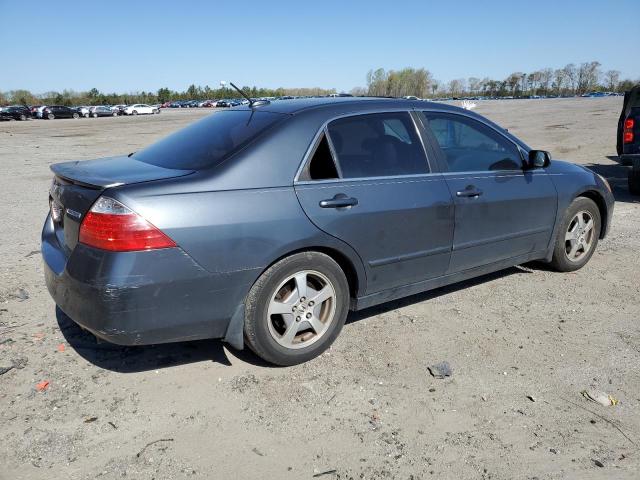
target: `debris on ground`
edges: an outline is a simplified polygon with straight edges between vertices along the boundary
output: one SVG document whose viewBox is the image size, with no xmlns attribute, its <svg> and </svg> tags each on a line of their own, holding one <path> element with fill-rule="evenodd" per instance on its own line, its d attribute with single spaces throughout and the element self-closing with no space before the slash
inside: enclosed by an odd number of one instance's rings
<svg viewBox="0 0 640 480">
<path fill-rule="evenodd" d="M 92 423 L 94 422 L 99 418 L 94 416 L 93 417 L 89 417 L 84 419 L 83 422 L 86 423 Z"/>
<path fill-rule="evenodd" d="M 58 352 L 64 352 L 65 350 L 65 344 L 61 343 L 63 344 L 59 344 L 57 348 Z"/>
<path fill-rule="evenodd" d="M 593 460 L 593 461 L 596 466 L 602 468 L 604 467 L 604 464 L 600 461 L 596 459 Z"/>
<path fill-rule="evenodd" d="M 580 393 L 585 397 L 585 398 L 596 403 L 598 403 L 604 406 L 614 406 L 618 404 L 618 400 L 611 395 L 601 391 L 595 390 L 585 390 Z"/>
<path fill-rule="evenodd" d="M 337 470 L 335 469 L 330 469 L 332 470 L 327 470 L 322 472 L 316 473 L 313 476 L 313 478 L 317 478 L 322 476 L 337 473 Z"/>
<path fill-rule="evenodd" d="M 444 361 L 430 366 L 429 365 L 428 369 L 432 376 L 436 378 L 442 379 L 443 378 L 452 376 L 453 372 L 451 367 L 447 361 Z"/>
<path fill-rule="evenodd" d="M 45 380 L 40 382 L 36 385 L 36 389 L 39 391 L 43 391 L 47 389 L 49 387 L 50 383 L 48 380 Z"/>
<path fill-rule="evenodd" d="M 536 402 L 536 398 L 535 397 L 531 395 L 527 395 L 526 398 L 528 399 L 532 402 Z"/>
<path fill-rule="evenodd" d="M 0 367 L 0 375 L 2 375 L 8 372 L 14 368 L 16 367 L 13 365 L 6 367 Z"/>
<path fill-rule="evenodd" d="M 138 458 L 145 452 L 148 447 L 157 443 L 164 442 L 172 442 L 175 440 L 172 438 L 168 438 L 164 439 L 160 439 L 147 443 L 140 452 L 137 453 L 136 456 Z"/>
</svg>

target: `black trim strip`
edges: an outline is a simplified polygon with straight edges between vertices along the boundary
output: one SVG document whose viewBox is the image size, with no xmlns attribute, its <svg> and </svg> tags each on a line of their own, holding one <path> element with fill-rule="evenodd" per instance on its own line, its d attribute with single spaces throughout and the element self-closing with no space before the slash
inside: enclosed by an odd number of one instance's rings
<svg viewBox="0 0 640 480">
<path fill-rule="evenodd" d="M 484 239 L 479 241 L 475 241 L 463 243 L 455 246 L 455 239 L 454 242 L 453 251 L 457 251 L 488 244 L 501 241 L 543 233 L 550 232 L 552 228 L 546 227 L 542 227 L 540 228 L 532 229 L 514 233 Z"/>
<path fill-rule="evenodd" d="M 368 265 L 372 267 L 377 267 L 394 263 L 411 260 L 423 257 L 431 256 L 444 253 L 449 253 L 452 249 L 448 247 L 440 247 L 429 250 L 413 252 L 411 253 L 398 256 L 385 258 L 369 261 Z"/>
</svg>

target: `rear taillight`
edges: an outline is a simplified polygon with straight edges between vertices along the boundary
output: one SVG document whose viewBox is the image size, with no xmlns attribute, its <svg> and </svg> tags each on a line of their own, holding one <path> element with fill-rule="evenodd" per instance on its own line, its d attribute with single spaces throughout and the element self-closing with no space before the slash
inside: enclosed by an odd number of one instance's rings
<svg viewBox="0 0 640 480">
<path fill-rule="evenodd" d="M 623 141 L 625 144 L 629 144 L 634 142 L 634 133 L 632 132 L 624 132 L 623 137 Z"/>
<path fill-rule="evenodd" d="M 635 126 L 635 119 L 631 118 L 627 118 L 624 123 L 623 140 L 623 144 L 629 144 L 634 142 L 634 132 L 633 130 Z"/>
<path fill-rule="evenodd" d="M 80 227 L 79 242 L 92 247 L 112 251 L 128 251 L 145 250 L 174 247 L 176 246 L 175 242 L 141 216 L 131 210 L 120 202 L 108 197 L 100 197 L 86 215 Z"/>
</svg>

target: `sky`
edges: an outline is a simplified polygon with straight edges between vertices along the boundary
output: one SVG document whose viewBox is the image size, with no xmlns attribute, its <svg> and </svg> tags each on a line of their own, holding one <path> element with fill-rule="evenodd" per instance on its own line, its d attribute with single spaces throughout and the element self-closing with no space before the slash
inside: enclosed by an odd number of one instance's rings
<svg viewBox="0 0 640 480">
<path fill-rule="evenodd" d="M 26 88 L 34 93 L 71 89 L 80 91 L 96 88 L 104 92 L 154 91 L 162 87 L 183 90 L 192 84 L 217 88 L 221 80 L 258 87 L 321 87 L 347 91 L 356 86 L 366 86 L 366 73 L 371 69 L 427 68 L 441 82 L 473 76 L 503 79 L 514 71 L 530 72 L 537 69 L 596 60 L 601 62 L 603 70 L 614 69 L 622 72 L 622 78 L 640 79 L 638 48 L 640 0 L 582 1 L 569 0 L 507 1 L 376 1 L 226 1 L 74 1 L 22 1 L 0 0 L 0 91 Z"/>
</svg>

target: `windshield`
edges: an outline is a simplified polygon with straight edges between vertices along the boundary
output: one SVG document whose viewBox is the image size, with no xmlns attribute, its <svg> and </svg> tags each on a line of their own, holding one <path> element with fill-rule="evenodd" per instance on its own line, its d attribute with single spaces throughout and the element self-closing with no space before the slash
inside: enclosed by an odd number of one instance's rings
<svg viewBox="0 0 640 480">
<path fill-rule="evenodd" d="M 249 110 L 217 112 L 185 128 L 134 154 L 133 158 L 147 163 L 166 168 L 197 170 L 215 166 L 245 145 L 265 130 L 288 115 L 268 112 L 257 112 Z"/>
</svg>

